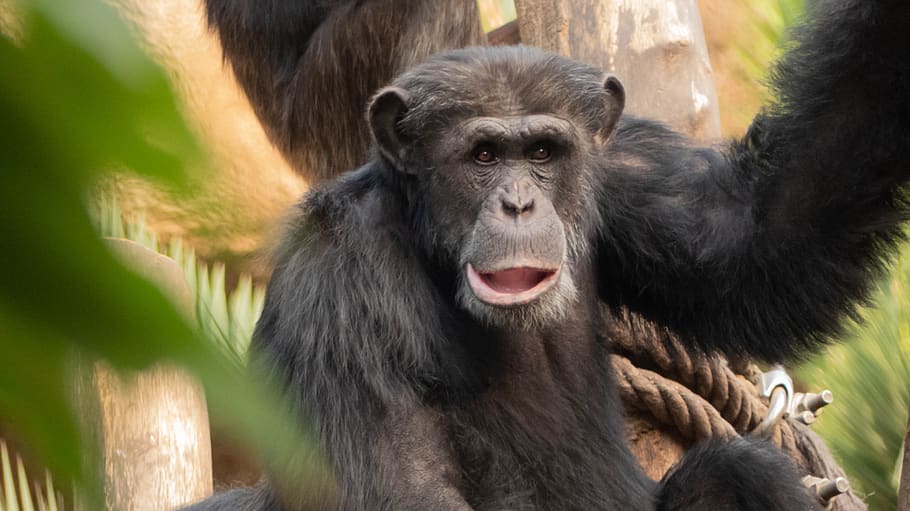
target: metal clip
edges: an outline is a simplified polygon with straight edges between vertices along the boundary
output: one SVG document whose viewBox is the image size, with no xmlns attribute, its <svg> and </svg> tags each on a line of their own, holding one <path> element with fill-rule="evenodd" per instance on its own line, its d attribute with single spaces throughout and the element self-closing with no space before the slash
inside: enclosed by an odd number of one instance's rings
<svg viewBox="0 0 910 511">
<path fill-rule="evenodd" d="M 814 494 L 820 504 L 831 510 L 832 504 L 832 500 L 839 495 L 846 493 L 851 489 L 848 480 L 842 477 L 838 477 L 833 480 L 811 476 L 807 476 L 802 479 L 802 483 Z"/>
<path fill-rule="evenodd" d="M 777 424 L 790 413 L 793 407 L 793 400 L 794 392 L 792 379 L 782 365 L 775 365 L 768 371 L 762 374 L 760 384 L 760 396 L 769 398 L 769 405 L 768 412 L 764 420 L 754 429 L 753 434 L 757 436 L 769 437 Z"/>
</svg>

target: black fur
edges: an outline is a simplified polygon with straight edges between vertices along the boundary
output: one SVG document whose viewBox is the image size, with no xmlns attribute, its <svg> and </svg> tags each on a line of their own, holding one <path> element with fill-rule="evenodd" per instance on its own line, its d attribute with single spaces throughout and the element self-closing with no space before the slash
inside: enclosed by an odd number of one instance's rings
<svg viewBox="0 0 910 511">
<path fill-rule="evenodd" d="M 900 221 L 906 218 L 905 198 L 899 187 L 910 173 L 910 99 L 910 62 L 905 53 L 909 18 L 905 2 L 858 1 L 817 1 L 806 26 L 796 33 L 798 45 L 776 66 L 773 85 L 779 99 L 756 117 L 746 136 L 721 152 L 695 146 L 676 134 L 645 123 L 630 123 L 615 140 L 599 202 L 605 219 L 601 268 L 606 272 L 602 294 L 610 304 L 628 306 L 673 329 L 701 346 L 777 360 L 802 352 L 840 333 L 844 318 L 856 318 L 856 303 L 865 303 L 870 285 L 901 234 Z"/>
<path fill-rule="evenodd" d="M 726 443 L 719 441 L 705 442 L 688 451 L 678 465 L 669 471 L 662 481 L 656 509 L 662 511 L 787 511 L 797 509 L 812 509 L 806 501 L 806 489 L 792 483 L 802 477 L 784 453 L 767 442 L 742 438 Z"/>
<path fill-rule="evenodd" d="M 220 510 L 243 511 L 252 511 L 275 510 L 281 509 L 280 505 L 268 488 L 264 486 L 249 488 L 239 488 L 219 493 L 201 502 L 182 509 L 188 511 Z"/>
<path fill-rule="evenodd" d="M 329 178 L 361 165 L 367 161 L 370 137 L 363 119 L 369 96 L 395 76 L 439 51 L 484 43 L 485 39 L 479 25 L 475 0 L 205 0 L 206 12 L 210 23 L 219 33 L 225 55 L 269 136 L 292 166 L 305 177 L 316 180 Z"/>
<path fill-rule="evenodd" d="M 768 509 L 805 510 L 814 506 L 789 459 L 765 444 L 748 441 L 706 445 L 690 452 L 660 485 L 646 479 L 626 446 L 618 397 L 607 360 L 609 327 L 626 307 L 677 333 L 689 345 L 776 360 L 801 353 L 829 339 L 868 297 L 868 287 L 901 235 L 900 224 L 907 212 L 901 188 L 910 170 L 910 4 L 900 0 L 827 0 L 818 2 L 774 76 L 778 101 L 759 114 L 746 137 L 721 149 L 700 147 L 654 122 L 625 117 L 611 134 L 608 97 L 600 71 L 531 48 L 470 49 L 437 56 L 393 82 L 406 108 L 393 129 L 406 144 L 400 152 L 383 150 L 361 169 L 314 189 L 307 197 L 280 251 L 253 350 L 295 396 L 334 464 L 339 487 L 327 509 L 542 509 Z M 459 178 L 439 149 L 464 143 L 452 129 L 464 120 L 482 115 L 504 120 L 536 113 L 549 113 L 572 124 L 571 165 L 560 166 L 559 184 L 541 183 L 564 225 L 574 292 L 569 315 L 537 310 L 523 327 L 518 314 L 500 322 L 464 296 L 461 251 L 470 240 L 461 218 L 473 215 L 485 190 Z M 283 491 L 284 508 L 265 486 L 265 496 L 209 500 L 191 509 L 296 510 L 302 496 Z M 287 50 L 280 40 L 268 39 L 278 53 Z"/>
</svg>

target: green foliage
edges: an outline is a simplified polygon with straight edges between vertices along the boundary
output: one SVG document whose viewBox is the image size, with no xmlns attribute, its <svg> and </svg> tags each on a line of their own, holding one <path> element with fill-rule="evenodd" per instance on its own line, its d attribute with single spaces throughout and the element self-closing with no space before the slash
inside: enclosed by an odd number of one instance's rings
<svg viewBox="0 0 910 511">
<path fill-rule="evenodd" d="M 186 189 L 186 164 L 200 159 L 200 151 L 181 118 L 164 73 L 138 50 L 129 33 L 107 3 L 100 0 L 73 2 L 24 0 L 24 38 L 15 42 L 0 36 L 0 221 L 0 416 L 21 435 L 60 480 L 94 484 L 84 493 L 97 496 L 97 484 L 82 470 L 83 451 L 74 414 L 67 401 L 73 354 L 84 360 L 104 359 L 120 370 L 140 369 L 165 360 L 188 368 L 206 387 L 210 410 L 267 459 L 282 459 L 286 445 L 312 445 L 299 430 L 283 403 L 263 386 L 264 378 L 247 377 L 181 316 L 159 290 L 123 266 L 96 235 L 84 199 L 102 174 L 118 168 L 174 187 Z M 320 464 L 296 464 L 299 487 L 326 475 Z"/>
<path fill-rule="evenodd" d="M 7 446 L 4 442 L 0 440 L 0 511 L 64 511 L 62 498 L 56 491 L 50 473 L 45 473 L 45 485 L 43 489 L 36 484 L 33 495 L 29 487 L 29 478 L 25 470 L 21 459 L 16 458 L 16 471 L 14 475 Z"/>
<path fill-rule="evenodd" d="M 19 47 L 0 37 L 0 140 L 0 165 L 0 321 L 0 408 L 34 443 L 34 447 L 56 468 L 79 475 L 77 431 L 66 402 L 64 374 L 68 351 L 75 345 L 124 367 L 141 367 L 155 360 L 160 352 L 188 355 L 196 336 L 157 290 L 122 267 L 103 246 L 92 229 L 81 196 L 103 168 L 113 166 L 130 168 L 144 175 L 178 183 L 183 179 L 182 160 L 193 157 L 195 144 L 180 119 L 164 76 L 145 59 L 134 64 L 137 73 L 127 84 L 113 75 L 100 60 L 70 39 L 48 10 L 76 11 L 82 5 L 27 4 L 26 38 Z M 145 325 L 147 316 L 161 318 L 154 326 Z M 119 43 L 132 46 L 130 39 Z"/>
<path fill-rule="evenodd" d="M 759 79 L 767 78 L 768 64 L 774 61 L 786 44 L 789 29 L 794 26 L 802 14 L 804 9 L 805 0 L 753 0 L 749 5 L 751 26 L 749 28 L 751 35 L 748 46 L 739 49 L 739 54 L 748 73 L 753 77 Z"/>
<path fill-rule="evenodd" d="M 203 331 L 212 339 L 216 340 L 225 353 L 239 366 L 243 365 L 256 322 L 262 310 L 265 299 L 265 290 L 258 286 L 254 286 L 250 275 L 241 275 L 235 290 L 227 294 L 225 288 L 225 265 L 218 263 L 212 266 L 196 262 L 193 250 L 183 251 L 180 241 L 170 244 L 169 255 L 177 261 L 183 260 L 182 265 L 196 297 L 196 314 Z"/>
<path fill-rule="evenodd" d="M 214 340 L 227 356 L 239 367 L 243 365 L 256 322 L 262 310 L 265 298 L 264 287 L 254 286 L 250 275 L 241 275 L 235 288 L 230 293 L 226 292 L 226 276 L 225 265 L 218 263 L 211 265 L 198 261 L 193 248 L 185 247 L 181 239 L 174 239 L 164 246 L 159 243 L 155 234 L 149 230 L 143 218 L 125 222 L 116 200 L 103 195 L 99 200 L 99 207 L 95 216 L 96 228 L 103 237 L 123 238 L 138 242 L 145 247 L 174 259 L 182 269 L 195 298 L 195 312 L 198 324 L 208 338 Z"/>
<path fill-rule="evenodd" d="M 905 248 L 901 258 L 895 266 L 892 278 L 880 285 L 875 308 L 867 312 L 865 322 L 845 343 L 830 347 L 826 352 L 799 370 L 799 377 L 805 381 L 826 386 L 834 392 L 835 402 L 824 411 L 814 428 L 826 441 L 848 474 L 852 485 L 861 494 L 865 493 L 870 509 L 896 509 L 900 464 L 910 402 L 910 277 L 910 248 Z"/>
</svg>

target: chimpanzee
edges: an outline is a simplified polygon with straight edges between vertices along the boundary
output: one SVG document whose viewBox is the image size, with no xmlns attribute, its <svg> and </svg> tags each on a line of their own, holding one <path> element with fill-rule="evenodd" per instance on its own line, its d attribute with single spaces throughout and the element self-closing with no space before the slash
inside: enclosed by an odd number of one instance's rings
<svg viewBox="0 0 910 511">
<path fill-rule="evenodd" d="M 397 75 L 434 53 L 449 49 L 481 44 L 485 41 L 474 0 L 206 0 L 208 20 L 217 28 L 225 54 L 268 135 L 294 169 L 313 181 L 330 178 L 361 165 L 367 160 L 371 138 L 363 114 L 371 95 Z"/>
<path fill-rule="evenodd" d="M 388 510 L 806 510 L 814 506 L 789 459 L 767 443 L 747 439 L 698 445 L 658 484 L 648 479 L 637 465 L 625 442 L 619 399 L 607 356 L 611 343 L 607 328 L 626 308 L 670 329 L 693 348 L 779 360 L 806 352 L 836 335 L 868 296 L 871 283 L 901 237 L 908 210 L 903 187 L 910 174 L 910 8 L 906 0 L 821 0 L 811 5 L 809 16 L 772 76 L 777 99 L 757 116 L 745 137 L 722 147 L 702 147 L 657 123 L 621 114 L 625 95 L 619 80 L 591 67 L 529 47 L 463 49 L 440 54 L 404 73 L 373 97 L 366 120 L 374 140 L 371 159 L 360 168 L 316 187 L 303 200 L 282 244 L 254 340 L 253 354 L 292 395 L 332 464 L 336 485 L 324 494 L 306 495 L 265 485 L 218 495 L 190 509 L 297 510 L 315 501 L 327 510 Z M 292 3 L 209 0 L 209 10 L 245 5 L 239 24 L 253 25 L 261 9 L 286 32 L 305 10 Z M 305 51 L 278 37 L 246 44 L 272 44 L 274 53 Z M 344 5 L 367 8 L 369 0 Z"/>
</svg>

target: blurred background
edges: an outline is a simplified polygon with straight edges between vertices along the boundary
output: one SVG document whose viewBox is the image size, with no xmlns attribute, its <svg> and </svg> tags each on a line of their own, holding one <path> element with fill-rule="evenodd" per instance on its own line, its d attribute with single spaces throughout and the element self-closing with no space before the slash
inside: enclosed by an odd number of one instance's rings
<svg viewBox="0 0 910 511">
<path fill-rule="evenodd" d="M 280 403 L 241 370 L 248 341 L 262 305 L 268 270 L 268 252 L 286 210 L 308 187 L 273 148 L 223 60 L 217 39 L 205 26 L 200 5 L 195 0 L 128 0 L 65 2 L 50 0 L 0 0 L 0 433 L 26 461 L 21 467 L 0 445 L 0 511 L 71 507 L 70 480 L 82 489 L 86 502 L 103 497 L 86 457 L 93 447 L 78 434 L 87 409 L 72 410 L 74 370 L 103 360 L 120 375 L 166 361 L 187 370 L 203 382 L 213 422 L 213 466 L 216 485 L 256 482 L 261 472 L 257 459 L 266 459 L 284 442 L 308 442 L 292 428 L 274 428 L 291 422 Z M 910 394 L 910 259 L 902 256 L 889 279 L 882 280 L 877 305 L 847 343 L 832 347 L 795 371 L 801 380 L 832 389 L 837 401 L 815 424 L 871 509 L 895 509 Z M 786 30 L 802 12 L 803 0 L 698 0 L 717 87 L 724 137 L 740 136 L 767 96 L 763 83 L 770 62 L 785 43 Z M 178 309 L 173 299 L 116 257 L 101 237 L 128 239 L 174 260 L 190 291 L 190 305 Z M 510 0 L 479 0 L 486 31 L 515 19 L 515 7 Z M 43 475 L 45 466 L 56 475 L 57 485 Z"/>
</svg>

